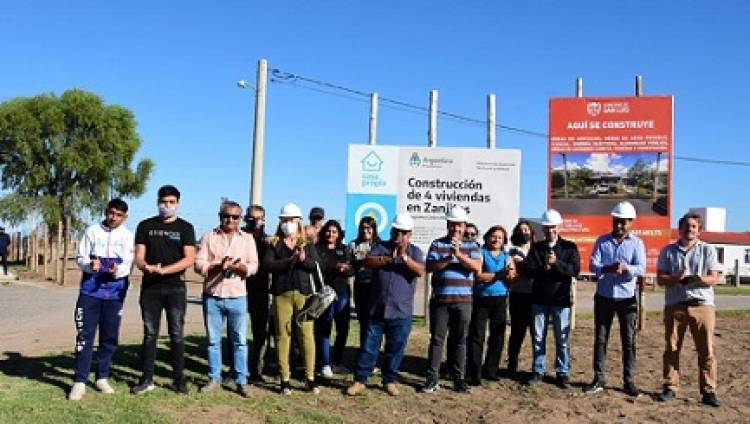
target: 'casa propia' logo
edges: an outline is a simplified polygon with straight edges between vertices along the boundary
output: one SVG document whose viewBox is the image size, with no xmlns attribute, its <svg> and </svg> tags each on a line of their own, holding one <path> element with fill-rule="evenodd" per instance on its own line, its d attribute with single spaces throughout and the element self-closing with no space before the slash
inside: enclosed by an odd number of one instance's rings
<svg viewBox="0 0 750 424">
<path fill-rule="evenodd" d="M 370 151 L 361 161 L 362 171 L 367 172 L 379 172 L 382 170 L 383 162 L 379 155 L 374 151 Z"/>
<path fill-rule="evenodd" d="M 415 168 L 420 166 L 421 164 L 421 160 L 419 156 L 415 151 L 411 156 L 409 162 L 410 166 Z"/>
</svg>

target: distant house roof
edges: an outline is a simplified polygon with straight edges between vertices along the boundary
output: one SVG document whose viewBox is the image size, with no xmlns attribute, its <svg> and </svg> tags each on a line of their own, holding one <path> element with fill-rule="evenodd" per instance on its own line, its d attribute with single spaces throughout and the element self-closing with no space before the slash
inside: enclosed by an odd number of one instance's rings
<svg viewBox="0 0 750 424">
<path fill-rule="evenodd" d="M 750 232 L 711 232 L 705 231 L 700 233 L 700 239 L 708 243 L 715 244 L 750 245 Z M 678 229 L 671 229 L 671 239 L 675 240 L 679 238 Z"/>
</svg>

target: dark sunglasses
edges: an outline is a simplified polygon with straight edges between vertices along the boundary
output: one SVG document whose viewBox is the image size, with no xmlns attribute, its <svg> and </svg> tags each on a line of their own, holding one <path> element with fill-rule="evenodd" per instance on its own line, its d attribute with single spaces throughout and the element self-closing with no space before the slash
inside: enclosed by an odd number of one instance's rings
<svg viewBox="0 0 750 424">
<path fill-rule="evenodd" d="M 465 235 L 470 238 L 474 238 L 477 237 L 477 233 L 473 232 L 466 232 Z"/>
<path fill-rule="evenodd" d="M 219 215 L 221 219 L 226 219 L 230 218 L 233 220 L 239 220 L 241 217 L 242 216 L 238 214 L 236 215 L 232 214 L 220 213 Z"/>
</svg>

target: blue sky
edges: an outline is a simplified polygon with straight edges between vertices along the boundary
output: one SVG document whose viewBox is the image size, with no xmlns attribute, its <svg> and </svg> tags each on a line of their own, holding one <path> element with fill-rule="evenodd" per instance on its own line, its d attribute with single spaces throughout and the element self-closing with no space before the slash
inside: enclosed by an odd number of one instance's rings
<svg viewBox="0 0 750 424">
<path fill-rule="evenodd" d="M 257 58 L 268 58 L 270 67 L 425 106 L 431 89 L 440 90 L 440 110 L 484 119 L 486 93 L 496 93 L 500 124 L 546 133 L 549 97 L 573 95 L 575 77 L 583 77 L 585 96 L 632 95 L 635 75 L 643 75 L 645 94 L 675 95 L 675 155 L 748 162 L 746 124 L 750 103 L 748 2 L 546 1 L 514 2 L 476 1 L 399 1 L 355 2 L 349 1 L 217 2 L 53 1 L 4 1 L 0 22 L 1 53 L 0 100 L 79 87 L 98 93 L 108 102 L 126 106 L 136 114 L 143 143 L 140 154 L 156 161 L 156 170 L 142 199 L 132 199 L 131 225 L 155 212 L 155 190 L 162 184 L 173 183 L 183 191 L 182 214 L 203 231 L 214 225 L 220 196 L 248 203 L 253 114 L 253 91 L 235 88 L 238 78 L 254 81 Z M 283 202 L 296 201 L 305 211 L 314 205 L 323 205 L 331 217 L 344 218 L 347 144 L 367 141 L 368 103 L 279 83 L 269 83 L 263 204 L 275 215 Z M 750 231 L 750 196 L 736 195 L 744 192 L 749 168 L 674 161 L 674 219 L 691 206 L 726 206 L 728 229 Z M 545 208 L 546 194 L 546 139 L 499 130 L 498 146 L 523 150 L 521 215 L 536 216 Z M 379 144 L 426 145 L 427 116 L 380 106 Z M 441 119 L 438 125 L 438 146 L 484 147 L 485 127 Z"/>
</svg>

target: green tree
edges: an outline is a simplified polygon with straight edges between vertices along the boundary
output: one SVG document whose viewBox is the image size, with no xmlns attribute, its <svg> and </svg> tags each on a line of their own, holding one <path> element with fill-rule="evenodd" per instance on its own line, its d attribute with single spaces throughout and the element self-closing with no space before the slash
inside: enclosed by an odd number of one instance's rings
<svg viewBox="0 0 750 424">
<path fill-rule="evenodd" d="M 98 95 L 78 89 L 71 89 L 58 96 L 52 94 L 15 98 L 0 104 L 0 184 L 6 194 L 0 198 L 0 218 L 17 223 L 34 214 L 40 214 L 44 221 L 53 228 L 69 216 L 74 225 L 81 222 L 82 213 L 100 214 L 108 200 L 114 196 L 137 197 L 143 193 L 154 166 L 150 159 L 142 159 L 132 168 L 135 156 L 141 144 L 133 113 L 124 107 L 105 104 Z"/>
</svg>

